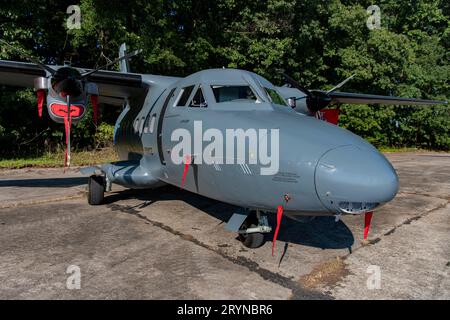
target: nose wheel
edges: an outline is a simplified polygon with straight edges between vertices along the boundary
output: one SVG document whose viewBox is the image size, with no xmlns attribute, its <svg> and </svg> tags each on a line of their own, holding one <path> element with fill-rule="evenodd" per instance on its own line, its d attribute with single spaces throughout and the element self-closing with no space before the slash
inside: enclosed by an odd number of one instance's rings
<svg viewBox="0 0 450 320">
<path fill-rule="evenodd" d="M 245 247 L 254 249 L 262 246 L 265 242 L 265 237 L 264 233 L 271 232 L 271 228 L 268 224 L 267 217 L 262 215 L 258 212 L 252 211 L 248 216 L 241 226 L 239 230 L 238 237 Z"/>
</svg>

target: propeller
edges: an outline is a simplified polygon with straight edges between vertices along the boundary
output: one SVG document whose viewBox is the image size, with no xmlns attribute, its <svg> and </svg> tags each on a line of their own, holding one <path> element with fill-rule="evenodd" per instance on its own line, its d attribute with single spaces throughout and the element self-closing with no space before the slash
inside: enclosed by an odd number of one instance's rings
<svg viewBox="0 0 450 320">
<path fill-rule="evenodd" d="M 134 56 L 138 55 L 143 50 L 136 50 L 120 57 L 100 67 L 83 72 L 76 68 L 66 65 L 59 67 L 56 69 L 46 65 L 23 50 L 15 47 L 0 38 L 0 43 L 10 50 L 18 53 L 19 55 L 35 64 L 46 72 L 46 76 L 35 78 L 35 89 L 37 94 L 38 110 L 39 117 L 41 117 L 43 105 L 46 95 L 49 114 L 53 121 L 65 124 L 66 145 L 65 166 L 70 166 L 70 136 L 72 124 L 75 124 L 84 117 L 85 113 L 86 100 L 90 97 L 93 110 L 93 117 L 94 123 L 97 123 L 98 100 L 98 89 L 96 84 L 88 81 L 89 76 L 121 61 L 129 59 Z"/>
<path fill-rule="evenodd" d="M 314 91 L 316 90 L 311 91 L 307 89 L 301 85 L 295 80 L 286 74 L 282 73 L 288 83 L 293 87 L 299 90 L 305 94 L 307 109 L 313 114 L 327 107 L 331 103 L 332 99 L 327 92 L 319 91 Z"/>
</svg>

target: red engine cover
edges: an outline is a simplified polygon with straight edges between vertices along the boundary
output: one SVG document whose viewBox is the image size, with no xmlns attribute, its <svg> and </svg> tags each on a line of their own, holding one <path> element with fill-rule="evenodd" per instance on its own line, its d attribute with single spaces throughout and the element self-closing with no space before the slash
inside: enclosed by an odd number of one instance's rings
<svg viewBox="0 0 450 320">
<path fill-rule="evenodd" d="M 50 106 L 50 111 L 54 116 L 58 117 L 63 118 L 66 116 L 68 108 L 66 104 L 59 104 L 55 103 Z M 73 120 L 80 118 L 84 115 L 85 111 L 85 106 L 81 105 L 71 105 L 70 110 L 70 115 Z"/>
<path fill-rule="evenodd" d="M 321 113 L 322 119 L 326 121 L 335 125 L 339 124 L 338 123 L 339 117 L 339 109 L 324 109 L 320 111 Z"/>
</svg>

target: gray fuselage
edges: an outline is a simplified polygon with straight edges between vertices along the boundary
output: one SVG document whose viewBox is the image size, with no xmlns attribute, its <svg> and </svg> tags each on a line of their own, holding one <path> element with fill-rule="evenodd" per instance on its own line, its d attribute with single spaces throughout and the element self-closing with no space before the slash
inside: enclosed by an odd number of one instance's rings
<svg viewBox="0 0 450 320">
<path fill-rule="evenodd" d="M 398 178 L 391 164 L 370 144 L 358 136 L 344 129 L 293 110 L 287 105 L 274 103 L 265 93 L 266 89 L 279 90 L 265 79 L 247 71 L 228 69 L 215 69 L 202 71 L 182 79 L 165 77 L 147 79 L 150 87 L 144 104 L 134 105 L 130 100 L 117 122 L 114 135 L 115 146 L 123 162 L 113 165 L 107 173 L 112 182 L 120 183 L 134 188 L 153 187 L 166 183 L 177 186 L 181 185 L 183 172 L 188 169 L 183 188 L 210 198 L 246 208 L 274 211 L 278 205 L 283 205 L 286 213 L 296 215 L 318 215 L 357 214 L 366 212 L 393 199 L 398 189 Z M 277 170 L 268 174 L 260 174 L 270 165 L 249 160 L 258 155 L 262 135 L 256 147 L 247 141 L 244 158 L 236 152 L 231 160 L 225 146 L 223 150 L 223 162 L 206 163 L 201 161 L 203 149 L 214 139 L 198 140 L 200 130 L 202 135 L 210 128 L 223 136 L 226 144 L 227 131 L 241 129 L 245 133 L 256 133 L 277 131 L 279 136 Z M 217 102 L 212 87 L 237 85 L 250 86 L 259 98 L 258 102 L 246 101 Z M 172 153 L 182 139 L 172 136 L 182 128 L 192 136 L 190 156 L 194 159 L 192 165 L 176 164 L 172 161 Z M 196 107 L 189 106 L 189 101 L 195 100 L 197 90 L 203 92 L 204 104 Z M 182 92 L 193 85 L 185 106 L 178 106 Z M 267 136 L 269 152 L 272 143 Z M 288 98 L 280 89 L 283 98 Z"/>
</svg>

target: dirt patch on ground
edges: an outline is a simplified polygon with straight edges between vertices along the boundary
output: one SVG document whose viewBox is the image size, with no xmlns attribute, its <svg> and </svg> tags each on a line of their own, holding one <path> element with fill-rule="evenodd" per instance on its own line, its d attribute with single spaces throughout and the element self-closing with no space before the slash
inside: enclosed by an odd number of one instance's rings
<svg viewBox="0 0 450 320">
<path fill-rule="evenodd" d="M 343 259 L 338 256 L 336 259 L 322 263 L 315 267 L 312 272 L 306 275 L 302 276 L 299 280 L 301 285 L 307 288 L 333 287 L 342 279 L 350 273 Z"/>
</svg>

